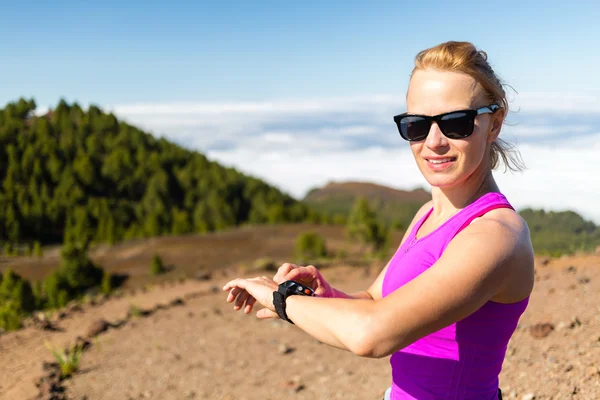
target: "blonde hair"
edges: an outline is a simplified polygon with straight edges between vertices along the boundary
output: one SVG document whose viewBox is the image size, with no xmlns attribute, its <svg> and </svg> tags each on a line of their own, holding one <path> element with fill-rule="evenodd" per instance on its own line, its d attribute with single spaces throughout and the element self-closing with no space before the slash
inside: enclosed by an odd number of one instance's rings
<svg viewBox="0 0 600 400">
<path fill-rule="evenodd" d="M 411 74 L 411 78 L 416 70 L 433 69 L 444 71 L 452 71 L 464 73 L 472 77 L 482 86 L 489 101 L 504 108 L 504 120 L 509 110 L 507 97 L 502 83 L 493 70 L 487 60 L 487 53 L 476 48 L 472 43 L 464 42 L 449 41 L 419 52 L 415 58 L 415 66 Z M 522 171 L 525 167 L 519 152 L 515 146 L 501 139 L 497 138 L 491 145 L 491 168 L 495 169 L 504 163 L 505 168 L 515 172 Z"/>
</svg>

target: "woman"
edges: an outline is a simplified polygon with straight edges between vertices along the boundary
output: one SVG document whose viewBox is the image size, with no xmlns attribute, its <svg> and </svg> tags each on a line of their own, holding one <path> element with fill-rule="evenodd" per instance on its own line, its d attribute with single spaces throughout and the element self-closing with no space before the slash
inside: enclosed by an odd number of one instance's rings
<svg viewBox="0 0 600 400">
<path fill-rule="evenodd" d="M 467 42 L 447 42 L 421 52 L 417 55 L 406 98 L 408 112 L 394 117 L 401 136 L 408 141 L 418 167 L 431 187 L 432 199 L 417 212 L 395 254 L 372 285 L 363 292 L 347 295 L 331 287 L 315 268 L 284 264 L 273 278 L 236 279 L 223 286 L 228 293 L 227 302 L 235 302 L 234 309 L 250 313 L 256 301 L 265 306 L 256 314 L 260 318 L 285 317 L 319 341 L 367 357 L 391 357 L 393 383 L 385 398 L 398 399 L 501 399 L 498 382 L 507 344 L 527 306 L 534 280 L 532 247 L 528 227 L 500 191 L 491 172 L 502 162 L 510 169 L 520 169 L 520 161 L 498 137 L 509 107 L 502 85 L 487 61 L 487 55 Z M 317 296 L 276 296 L 277 283 L 294 280 L 314 288 Z"/>
</svg>

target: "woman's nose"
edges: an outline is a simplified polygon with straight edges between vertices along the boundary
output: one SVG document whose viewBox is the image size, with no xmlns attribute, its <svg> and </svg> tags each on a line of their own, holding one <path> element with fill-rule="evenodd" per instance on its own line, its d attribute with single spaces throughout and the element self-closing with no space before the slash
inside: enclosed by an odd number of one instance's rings
<svg viewBox="0 0 600 400">
<path fill-rule="evenodd" d="M 425 143 L 427 147 L 433 150 L 442 147 L 447 146 L 448 142 L 447 139 L 442 132 L 436 122 L 432 122 L 428 135 L 427 135 Z"/>
</svg>

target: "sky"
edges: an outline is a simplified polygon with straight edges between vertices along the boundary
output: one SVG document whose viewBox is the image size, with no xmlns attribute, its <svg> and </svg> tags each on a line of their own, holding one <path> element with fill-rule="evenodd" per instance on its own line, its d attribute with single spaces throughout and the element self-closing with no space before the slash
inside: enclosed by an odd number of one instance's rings
<svg viewBox="0 0 600 400">
<path fill-rule="evenodd" d="M 600 7 L 592 2 L 536 1 L 473 2 L 329 1 L 278 2 L 274 1 L 128 2 L 107 1 L 92 3 L 69 1 L 0 2 L 0 106 L 23 97 L 35 99 L 40 111 L 54 107 L 61 98 L 85 107 L 94 104 L 157 136 L 162 136 L 229 166 L 258 177 L 301 199 L 310 188 L 332 181 L 359 180 L 376 182 L 401 189 L 427 188 L 406 143 L 399 136 L 391 118 L 406 109 L 404 99 L 415 55 L 421 50 L 449 40 L 470 41 L 487 53 L 492 67 L 507 85 L 511 109 L 501 137 L 517 145 L 528 169 L 520 174 L 495 174 L 501 189 L 516 208 L 572 209 L 600 224 L 600 164 L 597 156 L 600 152 L 600 51 Z"/>
</svg>

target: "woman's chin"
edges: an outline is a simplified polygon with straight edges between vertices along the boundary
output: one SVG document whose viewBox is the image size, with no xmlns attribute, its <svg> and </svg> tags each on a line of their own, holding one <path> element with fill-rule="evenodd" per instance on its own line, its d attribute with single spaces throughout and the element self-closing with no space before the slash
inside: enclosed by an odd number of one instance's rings
<svg viewBox="0 0 600 400">
<path fill-rule="evenodd" d="M 454 174 L 438 174 L 440 173 L 432 175 L 428 174 L 425 177 L 427 181 L 432 187 L 445 188 L 452 187 L 456 185 L 459 181 Z"/>
</svg>

